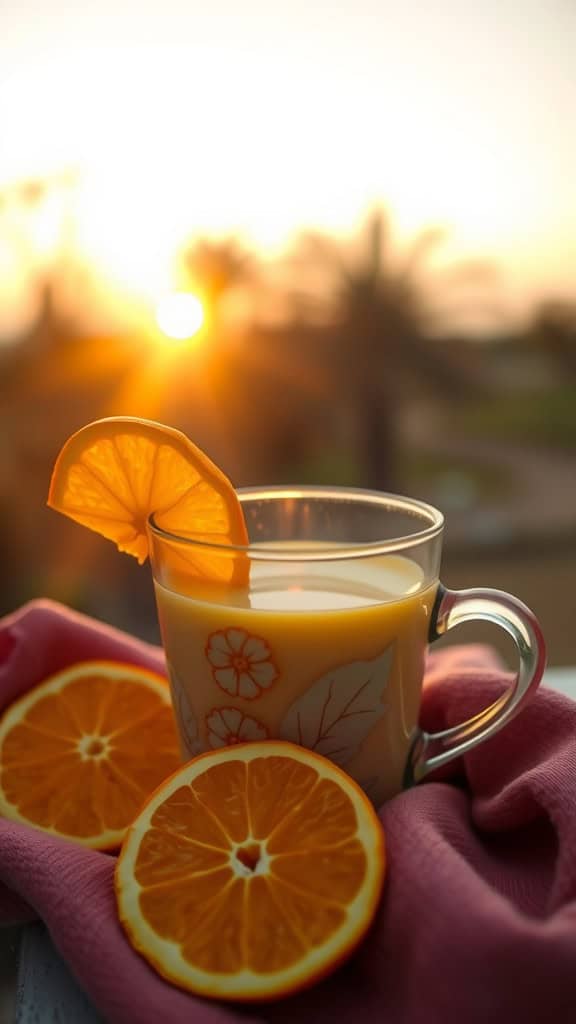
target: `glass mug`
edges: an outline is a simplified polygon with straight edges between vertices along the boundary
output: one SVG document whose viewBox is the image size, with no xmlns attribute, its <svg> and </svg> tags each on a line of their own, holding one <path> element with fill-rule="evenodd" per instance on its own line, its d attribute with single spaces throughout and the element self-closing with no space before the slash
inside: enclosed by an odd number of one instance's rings
<svg viewBox="0 0 576 1024">
<path fill-rule="evenodd" d="M 545 662 L 545 645 L 539 625 L 531 611 L 513 596 L 491 589 L 446 590 L 438 580 L 444 520 L 440 512 L 423 502 L 384 493 L 323 487 L 279 488 L 239 490 L 250 542 L 244 549 L 193 541 L 168 533 L 149 521 L 149 538 L 158 614 L 184 759 L 210 749 L 244 741 L 277 738 L 292 741 L 328 757 L 355 778 L 376 805 L 493 735 L 522 708 L 541 680 Z M 514 638 L 519 654 L 519 673 L 510 690 L 482 713 L 456 727 L 432 735 L 419 730 L 418 719 L 427 644 L 461 622 L 484 619 L 503 627 Z M 211 576 L 229 577 L 232 557 L 249 568 L 249 586 L 219 585 L 202 576 L 180 571 L 178 566 L 209 564 Z"/>
</svg>

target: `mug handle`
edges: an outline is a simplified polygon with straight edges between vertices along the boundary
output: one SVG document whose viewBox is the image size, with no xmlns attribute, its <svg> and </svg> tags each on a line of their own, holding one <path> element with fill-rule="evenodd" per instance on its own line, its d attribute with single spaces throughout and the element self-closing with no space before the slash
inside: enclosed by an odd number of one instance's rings
<svg viewBox="0 0 576 1024">
<path fill-rule="evenodd" d="M 510 594 L 493 589 L 477 588 L 454 591 L 440 585 L 431 619 L 429 641 L 432 642 L 457 625 L 473 620 L 484 620 L 498 625 L 511 635 L 518 649 L 520 666 L 516 679 L 512 686 L 487 708 L 463 723 L 440 732 L 428 733 L 419 729 L 410 751 L 404 782 L 407 787 L 422 780 L 428 773 L 470 750 L 502 728 L 521 710 L 540 683 L 546 663 L 545 641 L 537 619 L 527 606 Z"/>
</svg>

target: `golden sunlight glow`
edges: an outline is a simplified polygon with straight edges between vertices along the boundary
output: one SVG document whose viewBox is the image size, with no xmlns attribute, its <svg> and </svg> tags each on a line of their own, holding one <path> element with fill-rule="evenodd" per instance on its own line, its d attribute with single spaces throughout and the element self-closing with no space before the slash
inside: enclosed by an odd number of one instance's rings
<svg viewBox="0 0 576 1024">
<path fill-rule="evenodd" d="M 186 292 L 174 292 L 165 296 L 158 302 L 155 315 L 158 326 L 165 336 L 171 339 L 181 341 L 186 340 L 197 334 L 204 322 L 204 312 L 201 301 L 193 294 Z"/>
<path fill-rule="evenodd" d="M 469 55 L 466 19 L 441 20 L 417 2 L 421 38 L 436 42 L 424 47 L 400 19 L 382 35 L 371 30 L 371 19 L 352 19 L 352 4 L 340 5 L 328 40 L 321 19 L 311 29 L 298 77 L 293 74 L 295 54 L 301 55 L 301 25 L 286 3 L 281 18 L 262 18 L 262 0 L 248 0 L 228 43 L 222 41 L 220 23 L 205 4 L 192 14 L 182 6 L 182 33 L 159 7 L 155 26 L 167 45 L 156 43 L 156 32 L 133 41 L 131 19 L 118 21 L 118 38 L 112 46 L 103 21 L 88 47 L 84 19 L 62 0 L 53 0 L 56 11 L 65 11 L 71 37 L 61 40 L 39 0 L 32 0 L 36 35 L 29 35 L 24 14 L 15 17 L 14 33 L 0 35 L 0 121 L 2 128 L 0 187 L 30 178 L 68 176 L 70 184 L 57 187 L 63 195 L 36 205 L 29 244 L 43 256 L 58 248 L 64 262 L 79 252 L 88 265 L 114 286 L 127 289 L 148 304 L 179 286 L 174 262 L 193 238 L 238 235 L 266 256 L 282 254 L 300 230 L 309 227 L 345 236 L 356 231 L 367 209 L 378 200 L 390 211 L 401 246 L 429 223 L 446 226 L 454 255 L 493 252 L 507 262 L 513 276 L 527 274 L 541 282 L 545 264 L 564 276 L 572 258 L 576 211 L 567 171 L 576 157 L 573 141 L 561 130 L 574 104 L 573 93 L 557 84 L 572 82 L 568 55 L 552 14 L 547 29 L 557 41 L 559 64 L 546 52 L 536 16 L 523 39 L 526 52 L 511 53 L 509 40 L 518 41 L 513 19 L 496 31 L 487 12 L 482 44 L 494 59 L 489 90 Z M 163 301 L 156 316 L 164 335 L 179 341 L 191 336 L 187 314 L 165 318 Z M 260 112 L 248 121 L 231 117 L 231 82 L 239 87 L 234 104 Z M 210 81 L 209 102 L 195 104 L 193 134 L 188 131 L 189 96 L 202 94 Z M 262 31 L 257 60 L 247 62 L 243 55 Z M 318 124 L 322 124 L 322 153 L 311 163 L 302 154 L 318 151 Z M 217 46 L 226 73 L 214 76 L 213 55 Z M 18 260 L 29 260 L 17 231 Z M 349 75 L 341 72 L 344 50 L 349 54 Z M 411 69 L 421 61 L 422 75 L 414 77 Z M 230 169 L 230 153 L 243 153 Z M 360 35 L 349 40 L 351 25 Z"/>
</svg>

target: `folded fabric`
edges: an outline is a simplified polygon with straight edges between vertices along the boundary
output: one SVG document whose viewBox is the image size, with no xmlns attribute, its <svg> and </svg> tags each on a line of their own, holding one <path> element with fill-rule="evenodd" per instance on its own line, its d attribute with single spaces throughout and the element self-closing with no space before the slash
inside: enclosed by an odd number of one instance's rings
<svg viewBox="0 0 576 1024">
<path fill-rule="evenodd" d="M 358 1024 L 428 1024 L 572 1021 L 576 1014 L 576 703 L 551 691 L 541 689 L 528 708 L 496 736 L 444 771 L 442 781 L 429 781 L 390 800 L 379 812 L 386 836 L 389 864 L 384 896 L 371 932 L 352 959 L 332 976 L 309 991 L 274 1004 L 242 1009 L 195 998 L 165 983 L 130 946 L 117 921 L 113 889 L 114 858 L 6 821 L 0 821 L 0 920 L 6 923 L 38 916 L 44 920 L 58 949 L 104 1018 L 112 1024 L 231 1024 L 236 1021 L 282 1024 Z M 0 622 L 0 707 L 63 666 L 87 658 L 115 658 L 161 670 L 161 651 L 50 602 L 34 602 Z M 473 715 L 497 698 L 510 681 L 488 648 L 467 647 L 438 652 L 429 658 L 421 717 L 425 729 L 447 728 Z"/>
</svg>

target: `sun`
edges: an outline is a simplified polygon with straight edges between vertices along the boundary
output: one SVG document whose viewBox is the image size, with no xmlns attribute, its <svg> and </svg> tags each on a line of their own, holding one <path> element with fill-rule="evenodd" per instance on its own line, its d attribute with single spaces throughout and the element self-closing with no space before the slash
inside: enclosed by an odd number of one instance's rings
<svg viewBox="0 0 576 1024">
<path fill-rule="evenodd" d="M 155 316 L 156 322 L 159 328 L 166 337 L 175 341 L 185 341 L 197 334 L 203 325 L 205 319 L 203 306 L 199 298 L 190 292 L 173 292 L 162 297 L 156 305 Z"/>
</svg>

